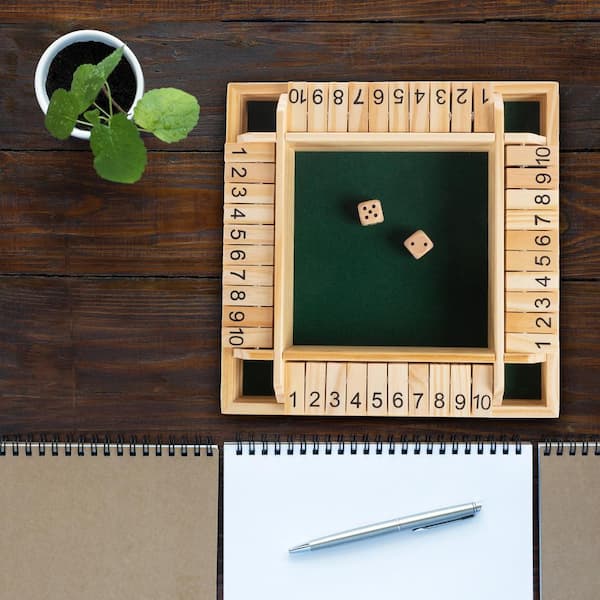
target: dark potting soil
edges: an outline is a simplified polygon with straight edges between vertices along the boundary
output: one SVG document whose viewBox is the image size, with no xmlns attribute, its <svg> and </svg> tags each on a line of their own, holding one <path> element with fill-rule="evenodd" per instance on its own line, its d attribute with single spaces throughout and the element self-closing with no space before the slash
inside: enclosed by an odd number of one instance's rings
<svg viewBox="0 0 600 600">
<path fill-rule="evenodd" d="M 46 84 L 46 88 L 49 98 L 57 88 L 70 89 L 73 75 L 78 66 L 82 64 L 97 64 L 112 52 L 114 48 L 100 42 L 79 42 L 69 45 L 58 53 L 50 65 Z M 126 59 L 122 58 L 118 65 L 109 77 L 108 81 L 113 99 L 125 110 L 129 110 L 134 102 L 136 87 L 135 78 L 132 67 Z M 96 101 L 104 110 L 108 111 L 109 103 L 105 93 L 101 91 Z"/>
</svg>

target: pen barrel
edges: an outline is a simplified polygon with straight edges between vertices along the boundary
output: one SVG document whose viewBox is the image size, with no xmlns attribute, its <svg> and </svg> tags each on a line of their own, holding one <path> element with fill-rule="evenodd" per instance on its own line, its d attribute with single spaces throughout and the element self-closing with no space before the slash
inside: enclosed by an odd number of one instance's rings
<svg viewBox="0 0 600 600">
<path fill-rule="evenodd" d="M 310 544 L 313 548 L 325 548 L 355 541 L 363 540 L 371 537 L 383 535 L 399 531 L 398 525 L 393 521 L 388 521 L 390 522 L 369 525 L 322 537 L 311 541 Z"/>
<path fill-rule="evenodd" d="M 424 529 L 445 524 L 450 522 L 472 517 L 481 509 L 481 505 L 477 503 L 472 502 L 463 504 L 434 510 L 419 514 L 401 518 L 396 520 L 399 530 L 415 530 Z"/>
<path fill-rule="evenodd" d="M 309 543 L 310 549 L 319 549 L 387 534 L 405 530 L 415 530 L 424 529 L 444 524 L 453 521 L 472 517 L 482 508 L 479 504 L 472 502 L 464 504 L 439 509 L 364 526 L 315 539 Z"/>
</svg>

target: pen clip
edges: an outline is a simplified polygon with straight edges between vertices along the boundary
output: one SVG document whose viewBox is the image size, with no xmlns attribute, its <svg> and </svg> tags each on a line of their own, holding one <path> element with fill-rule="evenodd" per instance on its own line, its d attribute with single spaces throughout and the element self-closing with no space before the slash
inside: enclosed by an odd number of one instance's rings
<svg viewBox="0 0 600 600">
<path fill-rule="evenodd" d="M 445 525 L 449 523 L 474 517 L 474 514 L 469 515 L 453 518 L 428 525 L 422 526 L 412 529 L 413 532 L 423 531 L 439 526 Z"/>
</svg>

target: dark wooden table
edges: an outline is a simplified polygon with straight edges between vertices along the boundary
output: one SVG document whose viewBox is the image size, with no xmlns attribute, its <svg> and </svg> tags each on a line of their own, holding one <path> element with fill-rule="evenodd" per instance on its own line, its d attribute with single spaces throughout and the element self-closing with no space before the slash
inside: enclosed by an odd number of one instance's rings
<svg viewBox="0 0 600 600">
<path fill-rule="evenodd" d="M 156 438 L 210 436 L 219 443 L 236 436 L 288 434 L 382 436 L 519 436 L 523 439 L 591 439 L 600 431 L 600 2 L 523 0 L 468 2 L 421 1 L 309 2 L 178 1 L 98 2 L 4 0 L 0 10 L 0 432 L 7 437 L 120 435 Z M 555 80 L 561 83 L 561 285 L 562 403 L 560 420 L 331 419 L 222 416 L 219 410 L 219 345 L 223 154 L 226 83 L 232 81 L 346 80 Z M 33 92 L 33 73 L 40 54 L 59 35 L 79 28 L 99 28 L 119 36 L 131 46 L 143 66 L 147 88 L 176 85 L 198 96 L 202 107 L 200 125 L 185 142 L 170 147 L 149 139 L 149 165 L 143 181 L 132 186 L 112 184 L 97 179 L 86 143 L 75 140 L 58 142 L 46 132 Z"/>
</svg>

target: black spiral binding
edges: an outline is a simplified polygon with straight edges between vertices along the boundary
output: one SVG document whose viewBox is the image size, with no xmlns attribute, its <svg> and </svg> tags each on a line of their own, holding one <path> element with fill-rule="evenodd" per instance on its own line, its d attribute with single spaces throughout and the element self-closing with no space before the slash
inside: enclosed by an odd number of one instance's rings
<svg viewBox="0 0 600 600">
<path fill-rule="evenodd" d="M 18 436 L 10 441 L 0 436 L 0 457 L 11 456 L 19 457 L 22 453 L 27 457 L 34 456 L 46 457 L 71 456 L 114 456 L 147 457 L 153 455 L 162 456 L 165 451 L 170 456 L 214 456 L 214 443 L 211 437 L 203 439 L 196 437 L 193 442 L 188 442 L 185 438 L 178 441 L 171 437 L 165 444 L 159 439 L 151 443 L 145 436 L 140 443 L 132 436 L 127 443 L 120 437 L 113 441 L 106 435 L 101 443 L 95 435 L 90 440 L 80 437 L 75 441 L 68 436 L 63 442 L 56 436 L 49 443 L 44 435 L 36 443 L 29 436 L 24 442 Z"/>
<path fill-rule="evenodd" d="M 579 441 L 571 440 L 552 440 L 548 439 L 543 442 L 543 451 L 540 443 L 540 451 L 545 456 L 551 456 L 554 450 L 554 455 L 559 456 L 574 456 L 578 455 L 585 456 L 600 456 L 600 439 L 584 440 Z"/>
<path fill-rule="evenodd" d="M 459 440 L 456 436 L 451 436 L 449 443 L 441 434 L 435 438 L 427 436 L 423 439 L 416 435 L 410 439 L 404 434 L 398 442 L 392 434 L 385 439 L 378 434 L 373 441 L 368 434 L 361 436 L 352 435 L 348 438 L 338 434 L 334 440 L 330 434 L 322 438 L 317 435 L 287 436 L 284 443 L 277 434 L 271 442 L 268 435 L 260 435 L 260 441 L 256 441 L 254 435 L 250 434 L 245 440 L 241 435 L 235 436 L 235 455 L 265 456 L 270 454 L 279 455 L 342 455 L 373 454 L 406 455 L 411 453 L 417 455 L 445 454 L 450 453 L 455 455 L 461 453 L 468 455 L 496 454 L 500 452 L 505 455 L 513 452 L 520 455 L 522 451 L 522 443 L 517 435 L 509 440 L 505 435 L 498 440 L 493 437 L 485 438 L 478 436 L 473 439 L 466 436 Z"/>
</svg>

